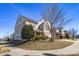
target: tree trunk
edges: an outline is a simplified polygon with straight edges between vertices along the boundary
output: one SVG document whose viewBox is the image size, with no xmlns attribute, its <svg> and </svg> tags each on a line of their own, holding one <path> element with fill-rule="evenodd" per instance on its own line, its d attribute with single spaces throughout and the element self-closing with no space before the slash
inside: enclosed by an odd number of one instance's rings
<svg viewBox="0 0 79 59">
<path fill-rule="evenodd" d="M 51 36 L 53 42 L 56 37 L 56 33 L 54 27 L 51 31 Z"/>
</svg>

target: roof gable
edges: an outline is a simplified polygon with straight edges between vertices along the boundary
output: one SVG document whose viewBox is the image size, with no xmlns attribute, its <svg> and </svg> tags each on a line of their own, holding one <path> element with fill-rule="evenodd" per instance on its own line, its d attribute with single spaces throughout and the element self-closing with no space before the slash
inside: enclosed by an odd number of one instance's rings
<svg viewBox="0 0 79 59">
<path fill-rule="evenodd" d="M 24 17 L 26 16 L 19 15 L 17 19 L 16 25 L 17 24 L 21 22 L 26 21 L 28 21 L 36 24 L 38 23 L 34 20 L 33 20 L 30 18 Z"/>
</svg>

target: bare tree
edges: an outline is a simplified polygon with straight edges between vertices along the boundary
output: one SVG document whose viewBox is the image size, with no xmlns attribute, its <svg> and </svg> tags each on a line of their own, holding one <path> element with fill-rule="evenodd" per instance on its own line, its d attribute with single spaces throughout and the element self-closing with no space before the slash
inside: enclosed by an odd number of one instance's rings
<svg viewBox="0 0 79 59">
<path fill-rule="evenodd" d="M 60 28 L 59 29 L 63 28 L 64 25 L 70 20 L 71 22 L 71 18 L 65 17 L 65 11 L 64 13 L 63 9 L 57 8 L 59 7 L 55 4 L 53 4 L 53 5 L 45 9 L 42 14 L 42 18 L 49 21 L 50 25 L 50 28 L 49 29 L 51 34 L 51 38 L 54 38 L 55 40 L 56 32 L 56 28 Z M 61 31 L 60 30 L 60 32 L 61 32 Z"/>
</svg>

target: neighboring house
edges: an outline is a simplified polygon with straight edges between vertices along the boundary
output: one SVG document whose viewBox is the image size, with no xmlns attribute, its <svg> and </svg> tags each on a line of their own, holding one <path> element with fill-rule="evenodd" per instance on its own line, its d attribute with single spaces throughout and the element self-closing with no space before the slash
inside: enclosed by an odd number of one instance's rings
<svg viewBox="0 0 79 59">
<path fill-rule="evenodd" d="M 50 26 L 49 22 L 45 20 L 41 20 L 40 22 L 37 22 L 31 19 L 21 15 L 19 15 L 17 19 L 17 21 L 15 27 L 15 31 L 13 37 L 14 35 L 15 40 L 21 40 L 21 31 L 24 25 L 29 24 L 27 25 L 31 24 L 33 27 L 35 32 L 36 31 L 43 32 L 45 36 L 47 36 L 51 37 L 51 34 L 49 30 Z M 57 32 L 59 32 L 58 29 Z"/>
<path fill-rule="evenodd" d="M 9 38 L 12 40 L 14 40 L 14 39 L 15 35 L 14 37 L 15 33 L 12 33 Z"/>
</svg>

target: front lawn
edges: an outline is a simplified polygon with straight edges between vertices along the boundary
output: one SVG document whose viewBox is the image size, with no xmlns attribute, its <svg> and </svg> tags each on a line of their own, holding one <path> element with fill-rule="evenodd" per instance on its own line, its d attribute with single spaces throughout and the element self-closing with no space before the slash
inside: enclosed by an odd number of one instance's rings
<svg viewBox="0 0 79 59">
<path fill-rule="evenodd" d="M 3 53 L 11 51 L 10 50 L 10 49 L 5 47 L 2 45 L 0 45 L 0 54 Z"/>
<path fill-rule="evenodd" d="M 52 50 L 57 49 L 64 48 L 72 44 L 73 44 L 73 42 L 65 41 L 57 40 L 53 42 L 38 41 L 29 41 L 23 44 L 17 46 L 17 47 L 28 50 Z"/>
</svg>

